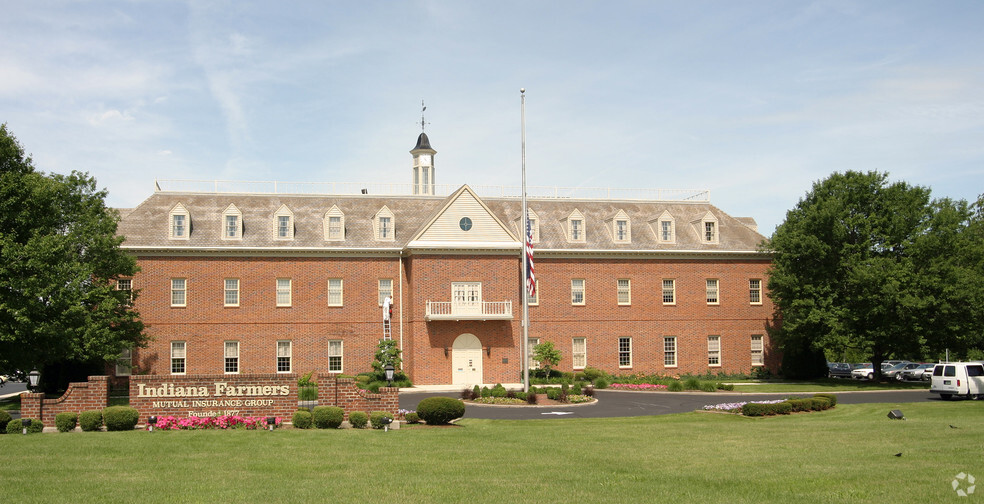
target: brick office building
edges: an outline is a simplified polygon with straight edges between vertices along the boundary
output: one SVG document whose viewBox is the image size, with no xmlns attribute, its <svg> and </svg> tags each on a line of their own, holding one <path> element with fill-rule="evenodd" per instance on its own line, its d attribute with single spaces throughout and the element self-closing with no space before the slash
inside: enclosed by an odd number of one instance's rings
<svg viewBox="0 0 984 504">
<path fill-rule="evenodd" d="M 421 134 L 412 152 L 412 182 L 402 194 L 382 195 L 383 188 L 349 191 L 327 184 L 308 187 L 247 189 L 160 189 L 136 208 L 122 211 L 119 233 L 127 238 L 123 247 L 137 257 L 141 271 L 120 286 L 140 290 L 136 304 L 153 342 L 124 356 L 138 371 L 156 375 L 242 373 L 356 373 L 368 370 L 377 342 L 388 336 L 403 349 L 404 370 L 416 384 L 516 383 L 521 377 L 521 199 L 515 196 L 492 195 L 463 186 L 443 197 L 434 182 L 434 153 L 425 134 Z M 531 190 L 530 203 L 538 292 L 529 309 L 531 343 L 550 341 L 562 352 L 561 370 L 595 367 L 614 373 L 702 374 L 708 372 L 748 372 L 757 366 L 776 367 L 766 331 L 774 309 L 764 291 L 770 258 L 756 249 L 763 239 L 751 219 L 731 217 L 709 203 L 704 192 L 671 198 L 659 193 L 639 199 L 589 198 L 571 194 L 539 195 Z M 384 336 L 383 301 L 392 298 L 392 330 Z"/>
</svg>

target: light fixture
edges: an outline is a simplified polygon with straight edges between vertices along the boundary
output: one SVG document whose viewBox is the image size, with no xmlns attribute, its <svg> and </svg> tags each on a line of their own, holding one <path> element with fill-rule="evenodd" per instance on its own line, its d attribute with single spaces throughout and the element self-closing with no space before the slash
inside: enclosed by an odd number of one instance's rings
<svg viewBox="0 0 984 504">
<path fill-rule="evenodd" d="M 266 418 L 266 421 L 271 432 L 274 430 L 276 422 L 276 418 L 272 416 Z"/>
<path fill-rule="evenodd" d="M 28 373 L 29 387 L 35 391 L 38 385 L 40 379 L 41 373 L 36 369 L 34 369 Z"/>
<path fill-rule="evenodd" d="M 384 426 L 384 432 L 388 432 L 388 428 L 389 426 L 393 421 L 393 419 L 388 417 L 389 416 L 384 416 L 381 421 Z"/>
<path fill-rule="evenodd" d="M 25 419 L 23 419 L 22 422 L 23 433 L 25 436 L 28 432 L 28 430 L 32 423 L 32 420 L 29 418 Z"/>
<path fill-rule="evenodd" d="M 448 357 L 449 352 L 449 348 L 448 347 L 444 347 L 444 353 L 445 357 Z"/>
<path fill-rule="evenodd" d="M 393 379 L 394 377 L 394 373 L 395 369 L 391 364 L 387 364 L 384 369 L 386 379 L 390 386 L 392 386 Z"/>
<path fill-rule="evenodd" d="M 149 431 L 152 432 L 158 420 L 156 416 L 149 416 L 148 421 Z"/>
</svg>

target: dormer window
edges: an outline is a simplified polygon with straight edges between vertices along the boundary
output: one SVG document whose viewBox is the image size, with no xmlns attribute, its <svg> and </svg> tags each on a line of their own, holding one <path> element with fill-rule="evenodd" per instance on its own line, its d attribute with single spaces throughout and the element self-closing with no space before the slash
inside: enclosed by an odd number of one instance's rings
<svg viewBox="0 0 984 504">
<path fill-rule="evenodd" d="M 630 221 L 624 210 L 620 210 L 611 221 L 612 225 L 611 229 L 613 234 L 613 241 L 617 243 L 626 243 L 631 242 L 631 232 Z"/>
<path fill-rule="evenodd" d="M 584 216 L 577 210 L 575 210 L 567 219 L 568 229 L 567 231 L 568 241 L 573 242 L 585 242 L 585 223 Z"/>
<path fill-rule="evenodd" d="M 532 243 L 539 243 L 539 220 L 537 214 L 532 209 L 528 209 L 528 215 L 530 230 L 532 234 Z M 522 222 L 518 222 L 518 226 L 520 230 L 520 234 L 525 239 L 526 230 Z"/>
<path fill-rule="evenodd" d="M 675 243 L 675 221 L 668 211 L 664 211 L 662 215 L 654 222 L 654 231 L 657 237 L 657 241 L 661 243 Z"/>
<path fill-rule="evenodd" d="M 286 205 L 282 205 L 274 215 L 274 224 L 275 238 L 281 240 L 289 240 L 294 238 L 294 227 L 293 214 Z"/>
<path fill-rule="evenodd" d="M 393 214 L 385 205 L 375 216 L 374 223 L 376 239 L 380 241 L 394 241 L 395 237 L 395 224 Z"/>
<path fill-rule="evenodd" d="M 234 204 L 230 204 L 224 212 L 222 220 L 223 224 L 222 235 L 223 239 L 228 240 L 236 240 L 242 238 L 242 213 Z"/>
<path fill-rule="evenodd" d="M 714 215 L 709 212 L 702 218 L 700 227 L 701 241 L 704 243 L 718 243 L 719 239 L 718 221 Z"/>
<path fill-rule="evenodd" d="M 330 241 L 341 241 L 345 239 L 345 228 L 344 215 L 337 206 L 333 206 L 325 215 L 324 220 L 324 230 L 325 240 Z"/>
<path fill-rule="evenodd" d="M 179 203 L 173 207 L 169 214 L 169 237 L 172 239 L 181 239 L 188 240 L 190 233 L 190 216 L 187 210 L 183 205 Z"/>
</svg>

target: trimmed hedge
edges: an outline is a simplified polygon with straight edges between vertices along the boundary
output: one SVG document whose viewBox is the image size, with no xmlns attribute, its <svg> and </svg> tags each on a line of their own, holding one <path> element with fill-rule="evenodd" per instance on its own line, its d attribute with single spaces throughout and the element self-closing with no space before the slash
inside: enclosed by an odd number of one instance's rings
<svg viewBox="0 0 984 504">
<path fill-rule="evenodd" d="M 781 414 L 781 415 L 790 414 L 792 411 L 792 405 L 787 401 L 785 402 L 770 404 L 748 403 L 743 406 L 741 411 L 744 416 L 763 416 Z"/>
<path fill-rule="evenodd" d="M 6 434 L 22 434 L 23 428 L 22 419 L 16 419 L 9 422 L 6 427 Z M 28 433 L 40 433 L 44 430 L 44 425 L 39 419 L 32 419 L 31 425 L 28 428 Z"/>
<path fill-rule="evenodd" d="M 102 411 L 98 410 L 89 410 L 81 413 L 79 417 L 79 423 L 82 430 L 86 432 L 97 431 L 103 426 L 103 418 Z"/>
<path fill-rule="evenodd" d="M 313 422 L 315 426 L 320 429 L 338 429 L 344 420 L 344 412 L 342 408 L 335 406 L 319 406 L 314 408 L 313 413 Z"/>
<path fill-rule="evenodd" d="M 362 429 L 366 427 L 369 419 L 368 415 L 364 412 L 358 411 L 349 413 L 349 423 L 353 428 Z"/>
<path fill-rule="evenodd" d="M 56 414 L 55 421 L 56 427 L 59 432 L 68 432 L 73 431 L 76 427 L 78 419 L 78 414 L 74 412 L 64 412 Z"/>
<path fill-rule="evenodd" d="M 386 412 L 377 411 L 371 413 L 369 419 L 371 425 L 373 429 L 382 429 L 391 422 L 386 422 L 383 420 L 388 418 L 391 421 L 393 420 L 393 415 Z"/>
<path fill-rule="evenodd" d="M 127 406 L 111 406 L 103 409 L 102 413 L 103 421 L 106 426 L 107 431 L 126 431 L 133 430 L 139 421 L 139 412 L 134 408 Z"/>
<path fill-rule="evenodd" d="M 837 403 L 837 397 L 835 394 L 825 393 L 817 393 L 814 397 L 820 398 L 824 398 L 828 399 L 830 403 L 830 407 L 835 407 Z"/>
<path fill-rule="evenodd" d="M 12 419 L 8 412 L 4 410 L 0 410 L 0 432 L 6 432 L 7 425 Z"/>
<path fill-rule="evenodd" d="M 417 424 L 420 422 L 420 418 L 418 414 L 415 412 L 410 412 L 405 414 L 405 419 L 408 424 Z"/>
<path fill-rule="evenodd" d="M 306 409 L 302 409 L 294 412 L 292 419 L 292 423 L 294 428 L 299 429 L 310 429 L 312 426 L 312 413 Z"/>
<path fill-rule="evenodd" d="M 431 397 L 422 400 L 417 407 L 417 412 L 421 419 L 430 425 L 444 425 L 455 419 L 463 417 L 465 413 L 465 406 L 463 402 L 457 399 L 446 397 Z"/>
</svg>

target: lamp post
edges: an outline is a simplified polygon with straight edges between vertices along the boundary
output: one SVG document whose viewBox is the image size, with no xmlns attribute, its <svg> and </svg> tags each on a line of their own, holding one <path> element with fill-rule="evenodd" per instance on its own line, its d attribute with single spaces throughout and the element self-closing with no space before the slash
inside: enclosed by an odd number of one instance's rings
<svg viewBox="0 0 984 504">
<path fill-rule="evenodd" d="M 386 379 L 388 382 L 389 386 L 391 386 L 394 378 L 394 373 L 395 369 L 391 364 L 387 364 L 384 369 Z"/>
<path fill-rule="evenodd" d="M 39 382 L 41 374 L 37 369 L 33 369 L 33 370 L 29 372 L 27 376 L 28 378 L 29 386 L 32 390 L 32 392 L 35 392 Z"/>
<path fill-rule="evenodd" d="M 32 419 L 26 418 L 28 419 L 23 419 L 22 422 L 23 435 L 26 435 L 28 432 L 28 430 L 32 423 Z"/>
<path fill-rule="evenodd" d="M 276 423 L 276 418 L 272 416 L 266 418 L 266 421 L 271 432 L 273 431 Z"/>
<path fill-rule="evenodd" d="M 158 420 L 156 416 L 150 416 L 148 419 L 149 431 L 152 432 Z"/>
</svg>

